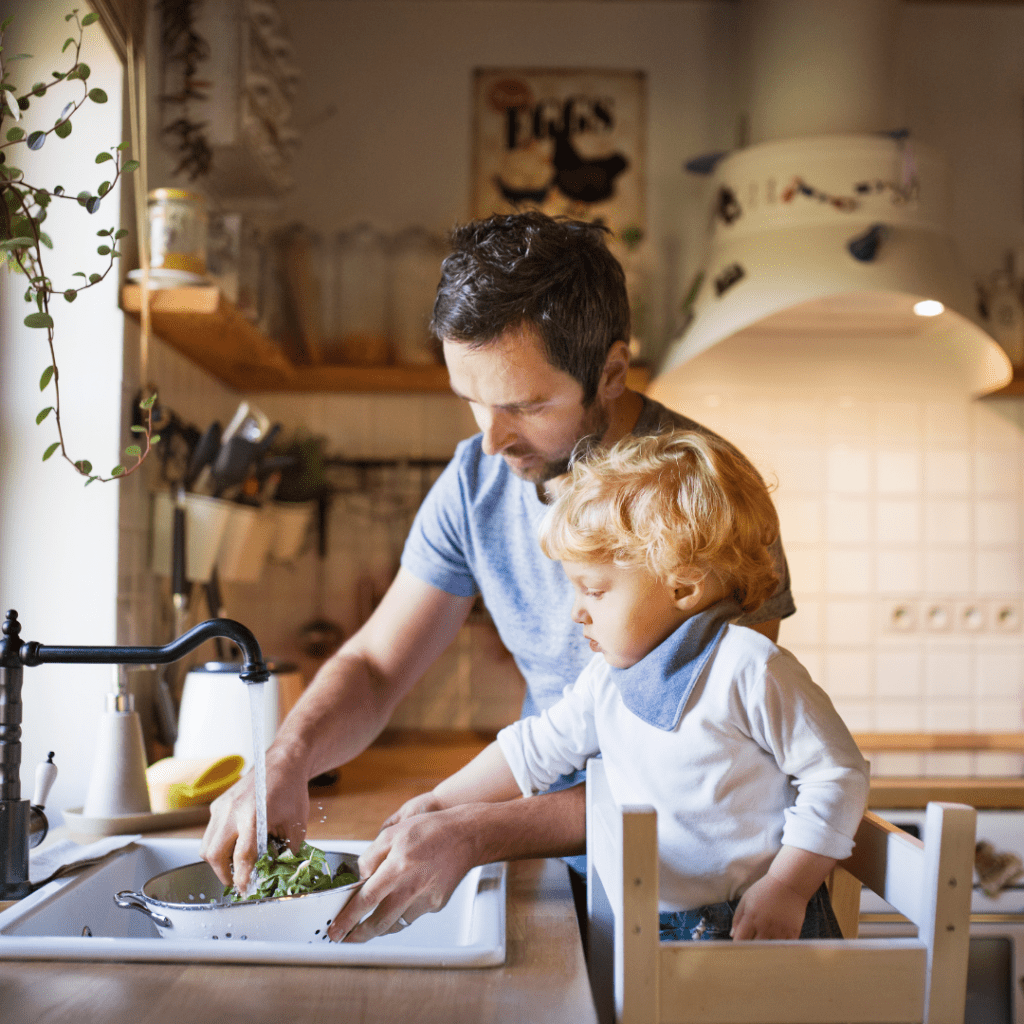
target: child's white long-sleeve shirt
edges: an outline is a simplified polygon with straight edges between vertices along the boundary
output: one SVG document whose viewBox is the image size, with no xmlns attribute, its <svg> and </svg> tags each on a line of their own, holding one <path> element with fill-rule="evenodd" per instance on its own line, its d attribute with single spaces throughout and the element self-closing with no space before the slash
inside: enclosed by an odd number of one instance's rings
<svg viewBox="0 0 1024 1024">
<path fill-rule="evenodd" d="M 559 776 L 582 767 L 588 757 L 601 753 L 616 802 L 653 805 L 658 814 L 661 910 L 684 910 L 737 897 L 766 872 L 782 843 L 841 860 L 848 856 L 869 795 L 868 766 L 828 697 L 792 655 L 752 629 L 729 624 L 712 656 L 686 685 L 673 684 L 671 663 L 649 656 L 630 669 L 631 706 L 643 705 L 643 718 L 627 708 L 615 680 L 621 670 L 614 670 L 597 654 L 558 703 L 540 715 L 518 721 L 500 732 L 498 742 L 524 795 L 545 791 Z"/>
</svg>

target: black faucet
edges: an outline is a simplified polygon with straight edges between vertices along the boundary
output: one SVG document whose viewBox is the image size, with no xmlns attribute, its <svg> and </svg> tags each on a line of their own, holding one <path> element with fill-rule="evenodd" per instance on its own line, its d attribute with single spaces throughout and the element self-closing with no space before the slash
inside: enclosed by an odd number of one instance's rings
<svg viewBox="0 0 1024 1024">
<path fill-rule="evenodd" d="M 222 637 L 234 642 L 242 651 L 243 661 L 240 677 L 245 683 L 264 683 L 270 676 L 257 640 L 248 628 L 234 620 L 218 618 L 202 622 L 164 647 L 84 646 L 46 646 L 34 641 L 21 642 L 21 625 L 14 610 L 9 610 L 3 623 L 0 644 L 0 900 L 20 899 L 31 891 L 28 875 L 28 859 L 30 828 L 30 801 L 21 799 L 20 774 L 21 759 L 22 685 L 23 668 L 50 663 L 68 664 L 155 665 L 172 663 L 182 658 L 210 639 Z"/>
</svg>

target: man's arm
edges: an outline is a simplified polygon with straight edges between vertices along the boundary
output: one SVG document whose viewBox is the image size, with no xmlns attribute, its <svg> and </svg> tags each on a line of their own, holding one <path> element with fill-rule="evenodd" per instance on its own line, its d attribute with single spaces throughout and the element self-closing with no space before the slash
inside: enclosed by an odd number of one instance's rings
<svg viewBox="0 0 1024 1024">
<path fill-rule="evenodd" d="M 454 596 L 434 588 L 401 569 L 368 622 L 324 664 L 282 724 L 267 754 L 267 794 L 268 830 L 297 849 L 305 835 L 309 809 L 307 780 L 323 771 L 348 761 L 364 750 L 383 729 L 399 702 L 452 641 L 468 616 L 474 598 Z M 212 804 L 210 821 L 203 839 L 201 854 L 212 866 L 223 883 L 246 887 L 256 856 L 254 779 L 251 772 Z"/>
<path fill-rule="evenodd" d="M 392 930 L 401 915 L 409 922 L 426 913 L 442 909 L 465 874 L 474 866 L 507 860 L 583 854 L 586 848 L 586 798 L 584 784 L 560 791 L 501 803 L 464 804 L 431 813 L 416 814 L 384 829 L 359 859 L 360 875 L 369 879 L 359 888 L 328 929 L 330 939 L 363 942 Z"/>
</svg>

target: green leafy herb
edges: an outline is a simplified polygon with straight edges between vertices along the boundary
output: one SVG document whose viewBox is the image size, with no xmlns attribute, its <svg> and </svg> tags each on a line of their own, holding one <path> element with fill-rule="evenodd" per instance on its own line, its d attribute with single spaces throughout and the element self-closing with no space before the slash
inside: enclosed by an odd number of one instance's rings
<svg viewBox="0 0 1024 1024">
<path fill-rule="evenodd" d="M 333 879 L 323 851 L 303 842 L 298 855 L 271 837 L 266 854 L 256 862 L 256 887 L 247 897 L 230 885 L 223 895 L 231 897 L 232 902 L 250 901 L 269 898 L 298 895 L 341 887 L 358 881 L 358 875 L 345 869 L 349 865 L 343 864 Z"/>
</svg>

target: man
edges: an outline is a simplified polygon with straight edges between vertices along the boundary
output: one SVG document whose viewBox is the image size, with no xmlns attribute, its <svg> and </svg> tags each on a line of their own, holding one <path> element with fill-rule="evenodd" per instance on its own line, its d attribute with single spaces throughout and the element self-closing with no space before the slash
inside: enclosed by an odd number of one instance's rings
<svg viewBox="0 0 1024 1024">
<path fill-rule="evenodd" d="M 268 830 L 297 848 L 309 817 L 307 780 L 358 755 L 383 730 L 398 703 L 454 639 L 479 593 L 528 684 L 524 715 L 552 705 L 593 655 L 579 628 L 571 622 L 572 589 L 558 563 L 544 558 L 536 539 L 537 526 L 574 452 L 589 444 L 610 444 L 629 433 L 654 433 L 666 425 L 705 429 L 626 388 L 630 310 L 622 268 L 607 249 L 600 226 L 526 213 L 473 222 L 453 232 L 451 253 L 443 264 L 431 329 L 441 341 L 453 392 L 468 402 L 481 433 L 463 443 L 417 513 L 395 580 L 367 623 L 325 663 L 280 728 L 267 756 Z M 425 801 L 423 812 L 384 829 L 360 860 L 361 874 L 371 876 L 329 929 L 331 938 L 362 942 L 443 907 L 464 874 L 475 865 L 517 858 L 578 854 L 585 852 L 585 789 L 568 778 L 564 788 L 532 799 L 434 810 Z M 250 774 L 214 803 L 202 853 L 224 883 L 246 885 L 256 852 L 254 789 Z M 743 621 L 776 639 L 779 619 L 794 611 L 782 545 L 776 544 L 779 591 Z"/>
</svg>

